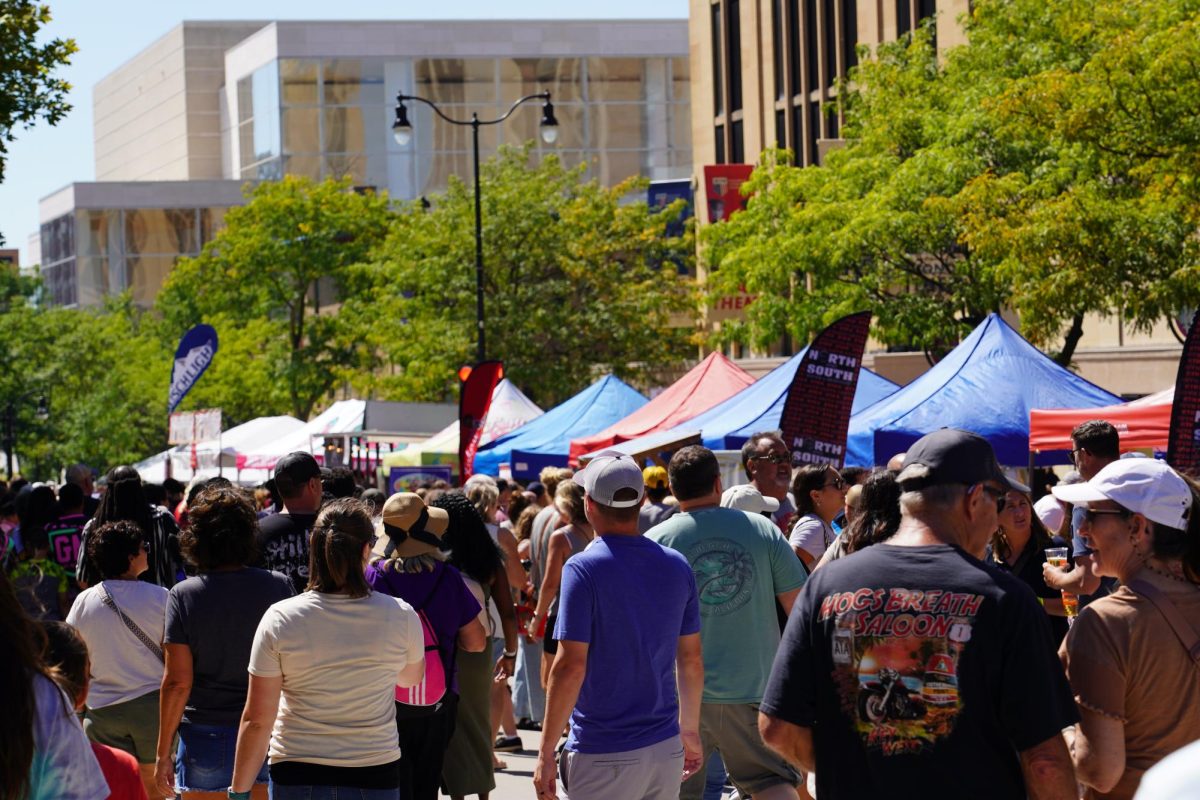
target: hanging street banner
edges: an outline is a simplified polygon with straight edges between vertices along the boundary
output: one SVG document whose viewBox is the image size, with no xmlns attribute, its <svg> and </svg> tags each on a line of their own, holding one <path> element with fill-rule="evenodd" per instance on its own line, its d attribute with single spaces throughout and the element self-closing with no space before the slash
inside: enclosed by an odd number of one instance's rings
<svg viewBox="0 0 1200 800">
<path fill-rule="evenodd" d="M 1200 475 L 1200 325 L 1191 324 L 1186 339 L 1178 367 L 1170 426 L 1166 461 L 1177 471 L 1194 476 Z"/>
<path fill-rule="evenodd" d="M 201 324 L 194 327 L 183 336 L 177 349 L 172 370 L 168 402 L 168 413 L 173 412 L 211 363 L 217 351 L 218 344 L 217 333 L 210 325 Z"/>
<path fill-rule="evenodd" d="M 840 319 L 821 331 L 809 346 L 798 366 L 781 415 L 782 436 L 792 453 L 793 466 L 815 463 L 828 463 L 839 469 L 844 463 L 849 421 L 869 329 L 871 313 L 861 312 Z"/>
<path fill-rule="evenodd" d="M 473 473 L 473 462 L 478 449 L 495 388 L 504 376 L 502 361 L 485 361 L 470 367 L 462 368 L 459 373 L 461 383 L 460 392 L 459 417 L 460 424 L 459 447 L 460 479 L 464 484 Z"/>
<path fill-rule="evenodd" d="M 704 165 L 703 170 L 709 223 L 726 220 L 734 213 L 744 208 L 745 200 L 741 193 L 741 185 L 749 179 L 753 171 L 753 164 L 724 164 L 720 165 Z"/>
</svg>

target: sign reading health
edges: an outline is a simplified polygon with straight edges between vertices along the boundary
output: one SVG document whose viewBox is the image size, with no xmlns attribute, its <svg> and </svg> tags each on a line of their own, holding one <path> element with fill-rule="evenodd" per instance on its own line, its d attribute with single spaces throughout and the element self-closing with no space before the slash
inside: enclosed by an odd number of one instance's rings
<svg viewBox="0 0 1200 800">
<path fill-rule="evenodd" d="M 168 413 L 173 412 L 212 362 L 218 347 L 218 340 L 216 330 L 207 324 L 200 324 L 188 331 L 182 338 L 176 352 L 172 372 L 168 402 Z"/>
</svg>

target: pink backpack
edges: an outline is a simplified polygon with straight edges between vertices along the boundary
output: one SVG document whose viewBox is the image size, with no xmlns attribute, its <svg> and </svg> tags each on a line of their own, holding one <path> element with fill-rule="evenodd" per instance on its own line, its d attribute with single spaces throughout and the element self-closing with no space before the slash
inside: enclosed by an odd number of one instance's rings
<svg viewBox="0 0 1200 800">
<path fill-rule="evenodd" d="M 411 687 L 395 686 L 395 698 L 398 703 L 414 707 L 413 711 L 427 710 L 430 714 L 440 710 L 448 689 L 447 671 L 442 659 L 437 636 L 425 612 L 424 608 L 436 592 L 446 569 L 445 565 L 441 565 L 441 569 L 433 587 L 420 607 L 415 608 L 422 625 L 425 660 L 425 674 L 421 682 Z M 435 655 L 429 658 L 431 652 Z"/>
</svg>

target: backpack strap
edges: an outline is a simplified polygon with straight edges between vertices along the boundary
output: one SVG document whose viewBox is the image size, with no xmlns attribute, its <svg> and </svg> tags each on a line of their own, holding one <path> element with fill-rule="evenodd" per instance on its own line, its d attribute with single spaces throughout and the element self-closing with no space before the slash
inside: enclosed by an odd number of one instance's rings
<svg viewBox="0 0 1200 800">
<path fill-rule="evenodd" d="M 1150 600 L 1166 620 L 1198 668 L 1200 668 L 1200 637 L 1192 626 L 1179 610 L 1159 588 L 1143 580 L 1135 580 L 1126 584 L 1130 589 Z"/>
</svg>

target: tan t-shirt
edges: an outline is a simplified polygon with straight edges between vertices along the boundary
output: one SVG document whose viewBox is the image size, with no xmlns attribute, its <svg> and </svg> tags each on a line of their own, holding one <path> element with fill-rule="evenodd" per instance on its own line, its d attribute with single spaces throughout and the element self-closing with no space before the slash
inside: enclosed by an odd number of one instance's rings
<svg viewBox="0 0 1200 800">
<path fill-rule="evenodd" d="M 400 757 L 395 725 L 395 690 L 398 674 L 409 662 L 424 658 L 423 635 L 417 613 L 403 600 L 376 592 L 358 599 L 309 591 L 270 606 L 259 625 L 252 646 L 249 668 L 251 675 L 283 678 L 281 704 L 270 738 L 269 762 L 296 761 L 343 767 L 366 767 L 390 763 Z"/>
<path fill-rule="evenodd" d="M 1126 770 L 1116 787 L 1108 793 L 1091 792 L 1088 797 L 1121 800 L 1132 798 L 1144 772 L 1172 752 L 1200 737 L 1200 667 L 1192 660 L 1169 624 L 1150 600 L 1123 586 L 1111 595 L 1095 601 L 1082 610 L 1059 651 L 1078 705 L 1124 722 Z M 1150 583 L 1163 591 L 1195 629 L 1200 630 L 1200 589 L 1143 569 L 1135 578 Z"/>
</svg>

